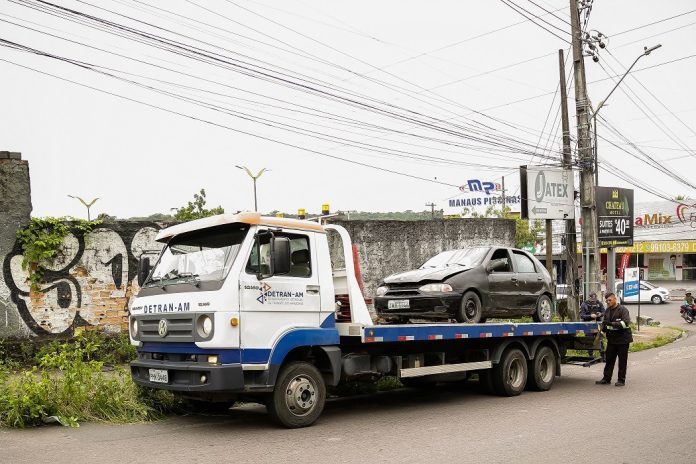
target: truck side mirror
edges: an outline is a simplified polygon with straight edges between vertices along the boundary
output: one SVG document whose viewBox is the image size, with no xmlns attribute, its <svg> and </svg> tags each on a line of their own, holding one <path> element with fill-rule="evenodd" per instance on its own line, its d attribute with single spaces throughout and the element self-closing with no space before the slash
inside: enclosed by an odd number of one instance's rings
<svg viewBox="0 0 696 464">
<path fill-rule="evenodd" d="M 138 270 L 137 277 L 138 285 L 141 287 L 149 275 L 151 270 L 150 262 L 150 258 L 148 257 L 141 256 L 138 263 Z"/>
<path fill-rule="evenodd" d="M 289 274 L 291 263 L 290 239 L 286 237 L 274 237 L 271 238 L 271 251 L 272 271 L 273 275 Z"/>
</svg>

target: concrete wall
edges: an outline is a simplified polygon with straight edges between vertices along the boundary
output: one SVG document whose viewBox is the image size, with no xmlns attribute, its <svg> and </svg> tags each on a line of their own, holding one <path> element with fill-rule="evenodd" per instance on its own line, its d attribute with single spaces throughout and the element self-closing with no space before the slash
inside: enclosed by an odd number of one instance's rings
<svg viewBox="0 0 696 464">
<path fill-rule="evenodd" d="M 358 249 L 358 255 L 366 296 L 372 298 L 381 279 L 391 274 L 416 268 L 428 259 L 441 251 L 475 245 L 493 245 L 514 246 L 515 224 L 513 220 L 490 219 L 446 219 L 441 220 L 407 221 L 333 221 L 347 229 Z M 330 240 L 332 260 L 335 266 L 343 267 L 340 241 Z"/>
<path fill-rule="evenodd" d="M 30 291 L 27 271 L 22 268 L 21 250 L 16 239 L 16 231 L 30 222 L 31 198 L 29 184 L 29 165 L 16 153 L 0 152 L 0 338 L 50 337 L 70 334 L 78 327 L 98 327 L 110 332 L 127 331 L 128 302 L 137 291 L 137 262 L 143 252 L 157 251 L 162 247 L 154 241 L 155 233 L 166 224 L 120 221 L 103 224 L 85 236 L 71 234 L 65 239 L 59 256 L 44 275 L 45 283 L 36 291 Z M 440 251 L 469 245 L 492 244 L 511 245 L 514 241 L 514 221 L 490 219 L 461 219 L 405 222 L 399 221 L 347 221 L 338 223 L 347 228 L 358 247 L 359 259 L 367 296 L 372 297 L 377 285 L 384 276 L 416 267 Z M 332 257 L 335 266 L 342 266 L 340 243 L 331 240 Z"/>
<path fill-rule="evenodd" d="M 21 154 L 16 152 L 0 151 L 0 265 L 3 260 L 13 249 L 16 241 L 16 231 L 29 223 L 31 210 L 32 211 L 28 162 L 21 159 Z M 19 336 L 28 336 L 30 332 L 23 322 L 15 308 L 10 290 L 5 284 L 1 271 L 0 273 L 0 337 L 4 337 L 11 333 Z"/>
</svg>

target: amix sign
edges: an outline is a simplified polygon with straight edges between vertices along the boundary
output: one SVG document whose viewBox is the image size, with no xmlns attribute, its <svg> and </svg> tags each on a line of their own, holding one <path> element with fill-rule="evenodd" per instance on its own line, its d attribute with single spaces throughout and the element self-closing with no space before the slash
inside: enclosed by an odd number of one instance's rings
<svg viewBox="0 0 696 464">
<path fill-rule="evenodd" d="M 629 246 L 633 246 L 633 212 L 634 208 L 633 199 L 633 190 L 614 187 L 596 187 L 596 196 L 599 245 L 603 247 Z"/>
</svg>

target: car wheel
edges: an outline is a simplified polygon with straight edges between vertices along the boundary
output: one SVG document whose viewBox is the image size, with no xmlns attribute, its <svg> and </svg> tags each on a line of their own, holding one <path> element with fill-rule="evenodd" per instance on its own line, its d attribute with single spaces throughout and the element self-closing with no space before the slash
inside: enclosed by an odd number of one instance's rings
<svg viewBox="0 0 696 464">
<path fill-rule="evenodd" d="M 473 323 L 479 323 L 482 317 L 482 305 L 479 297 L 474 291 L 469 291 L 464 294 L 458 311 L 456 315 L 456 319 L 458 322 Z"/>
<path fill-rule="evenodd" d="M 552 302 L 550 298 L 546 295 L 542 295 L 537 302 L 536 310 L 533 315 L 534 321 L 539 322 L 550 322 L 552 318 L 553 308 Z"/>
<path fill-rule="evenodd" d="M 556 373 L 556 357 L 552 349 L 547 346 L 543 346 L 536 353 L 534 360 L 529 361 L 528 366 L 528 387 L 533 390 L 540 391 L 546 391 L 550 389 L 555 379 Z"/>
<path fill-rule="evenodd" d="M 524 390 L 527 380 L 527 361 L 522 351 L 516 348 L 512 348 L 507 350 L 501 358 L 500 362 L 493 367 L 492 374 L 492 385 L 494 393 L 501 396 L 517 396 Z"/>
<path fill-rule="evenodd" d="M 662 303 L 662 300 L 660 296 L 658 295 L 653 295 L 651 298 L 651 302 L 654 304 L 658 304 Z"/>
</svg>

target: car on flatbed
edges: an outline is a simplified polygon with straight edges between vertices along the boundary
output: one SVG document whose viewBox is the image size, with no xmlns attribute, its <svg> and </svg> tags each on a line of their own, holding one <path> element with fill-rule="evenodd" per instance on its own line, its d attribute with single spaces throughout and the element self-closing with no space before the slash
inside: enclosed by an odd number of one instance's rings
<svg viewBox="0 0 696 464">
<path fill-rule="evenodd" d="M 530 316 L 537 322 L 551 322 L 554 304 L 552 278 L 546 269 L 532 254 L 520 249 L 498 246 L 482 246 L 445 251 L 431 258 L 417 269 L 386 277 L 377 289 L 374 304 L 378 315 L 385 320 L 404 324 L 411 319 L 444 320 L 455 319 L 459 322 L 475 323 L 484 322 L 488 318 L 504 318 Z"/>
</svg>

